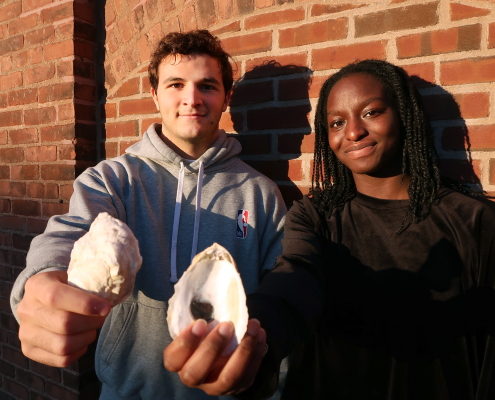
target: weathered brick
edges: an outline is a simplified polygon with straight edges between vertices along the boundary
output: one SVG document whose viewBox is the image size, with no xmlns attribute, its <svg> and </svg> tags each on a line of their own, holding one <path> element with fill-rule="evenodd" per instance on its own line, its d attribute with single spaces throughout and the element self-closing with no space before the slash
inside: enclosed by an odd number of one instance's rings
<svg viewBox="0 0 495 400">
<path fill-rule="evenodd" d="M 120 155 L 124 154 L 126 149 L 134 144 L 138 142 L 138 140 L 124 140 L 120 141 Z"/>
<path fill-rule="evenodd" d="M 156 108 L 155 104 L 152 98 L 146 98 L 144 99 L 128 100 L 124 100 L 120 102 L 119 113 L 121 116 L 128 115 L 143 114 L 156 113 L 158 112 Z"/>
<path fill-rule="evenodd" d="M 309 91 L 311 83 L 311 80 L 308 76 L 307 78 L 287 79 L 279 81 L 278 94 L 278 99 L 282 101 L 298 100 L 305 99 L 309 99 Z"/>
<path fill-rule="evenodd" d="M 27 85 L 34 83 L 41 82 L 53 78 L 55 74 L 55 67 L 53 63 L 50 64 L 32 68 L 24 71 L 24 83 Z"/>
<path fill-rule="evenodd" d="M 308 134 L 302 134 L 299 133 L 295 134 L 278 134 L 278 151 L 283 154 L 290 154 L 313 153 L 314 151 L 314 144 L 315 138 L 314 133 Z"/>
<path fill-rule="evenodd" d="M 219 128 L 224 130 L 227 132 L 241 132 L 243 129 L 243 121 L 244 121 L 242 113 L 238 112 L 224 112 L 221 117 L 219 124 Z"/>
<path fill-rule="evenodd" d="M 281 48 L 291 47 L 341 39 L 347 38 L 348 24 L 348 18 L 340 18 L 335 20 L 327 20 L 304 25 L 294 28 L 282 29 L 279 34 L 279 44 Z"/>
<path fill-rule="evenodd" d="M 13 197 L 25 197 L 26 195 L 26 184 L 23 182 L 10 182 L 10 195 Z"/>
<path fill-rule="evenodd" d="M 479 93 L 473 93 L 455 94 L 454 98 L 459 106 L 461 112 L 462 118 L 481 118 L 489 116 L 490 104 L 490 97 L 489 93 L 485 92 L 481 92 Z"/>
<path fill-rule="evenodd" d="M 4 145 L 8 143 L 8 132 L 6 131 L 0 131 L 0 144 L 3 145 Z"/>
<path fill-rule="evenodd" d="M 57 59 L 69 56 L 75 54 L 74 50 L 75 46 L 75 42 L 71 39 L 60 42 L 52 44 L 48 44 L 45 46 L 44 53 L 45 60 L 50 60 Z"/>
<path fill-rule="evenodd" d="M 16 200 L 12 200 L 12 212 L 17 215 L 28 216 L 40 216 L 41 211 L 40 202 L 38 201 L 14 199 Z"/>
<path fill-rule="evenodd" d="M 12 61 L 12 57 L 9 55 L 0 58 L 0 70 L 4 72 L 5 72 L 9 71 L 12 67 L 13 66 Z"/>
<path fill-rule="evenodd" d="M 0 227 L 7 230 L 22 231 L 24 231 L 26 226 L 26 219 L 21 217 L 15 216 L 1 216 L 0 214 Z"/>
<path fill-rule="evenodd" d="M 118 21 L 117 24 L 117 28 L 120 34 L 120 36 L 122 43 L 126 43 L 127 42 L 132 38 L 133 34 L 132 26 L 131 25 L 128 17 L 124 17 Z"/>
<path fill-rule="evenodd" d="M 38 98 L 38 89 L 35 88 L 31 89 L 27 89 L 15 91 L 8 92 L 8 102 L 10 106 L 22 105 L 37 102 Z"/>
<path fill-rule="evenodd" d="M 247 111 L 247 125 L 249 130 L 270 129 L 301 128 L 309 128 L 308 115 L 311 110 L 311 106 L 309 105 L 305 105 L 286 107 L 267 107 L 262 109 L 250 110 Z"/>
<path fill-rule="evenodd" d="M 1 213 L 5 214 L 10 213 L 11 208 L 10 205 L 10 199 L 0 199 L 0 213 Z"/>
<path fill-rule="evenodd" d="M 489 31 L 488 44 L 488 48 L 494 48 L 495 46 L 495 23 L 493 23 L 489 25 Z"/>
<path fill-rule="evenodd" d="M 40 108 L 28 110 L 24 111 L 24 121 L 25 125 L 36 125 L 52 123 L 56 120 L 56 111 L 54 107 L 47 107 L 45 108 Z"/>
<path fill-rule="evenodd" d="M 75 2 L 73 3 L 74 7 L 74 14 L 75 18 L 85 21 L 93 25 L 95 21 L 94 16 L 95 13 L 93 3 L 91 2 L 86 2 L 86 4 L 85 4 L 81 2 Z"/>
<path fill-rule="evenodd" d="M 0 232 L 0 246 L 11 247 L 12 245 L 12 234 L 9 232 Z M 0 267 L 0 278 L 1 280 L 12 281 L 12 269 L 7 267 Z M 3 311 L 3 300 L 5 299 L 0 299 L 0 311 Z M 2 362 L 0 360 L 0 374 L 1 372 L 1 364 Z M 7 310 L 10 312 L 10 306 Z M 0 205 L 0 209 L 1 211 L 1 207 Z"/>
<path fill-rule="evenodd" d="M 481 58 L 467 59 L 456 61 L 449 61 L 441 62 L 440 67 L 440 83 L 443 85 L 450 85 L 483 82 L 490 82 L 495 81 L 495 57 L 479 57 Z"/>
<path fill-rule="evenodd" d="M 45 43 L 54 40 L 55 36 L 55 28 L 51 25 L 26 33 L 25 40 L 27 45 L 33 45 Z"/>
<path fill-rule="evenodd" d="M 312 59 L 312 65 L 314 70 L 319 70 L 341 68 L 354 61 L 368 59 L 377 59 L 384 60 L 386 57 L 386 41 L 377 41 L 375 42 L 362 43 L 318 49 L 313 50 Z"/>
<path fill-rule="evenodd" d="M 258 15 L 246 18 L 245 23 L 245 29 L 249 29 L 278 25 L 290 22 L 304 20 L 305 16 L 305 12 L 304 8 L 300 7 L 295 9 L 289 9 L 276 12 L 272 12 Z"/>
<path fill-rule="evenodd" d="M 59 122 L 63 122 L 67 120 L 71 120 L 75 118 L 75 108 L 74 110 L 75 105 L 66 103 L 64 104 L 60 104 L 58 107 L 58 118 Z"/>
<path fill-rule="evenodd" d="M 222 42 L 224 48 L 227 52 L 233 56 L 238 55 L 245 54 L 249 54 L 271 50 L 272 46 L 272 36 L 270 31 L 266 31 L 253 34 L 234 37 L 223 39 Z"/>
<path fill-rule="evenodd" d="M 477 24 L 473 25 L 469 25 L 458 27 L 458 34 L 457 51 L 462 51 L 477 50 L 481 48 L 481 36 L 482 28 L 481 24 Z"/>
<path fill-rule="evenodd" d="M 57 184 L 51 183 L 46 183 L 44 187 L 44 196 L 42 196 L 46 199 L 58 199 L 59 195 L 59 187 Z"/>
<path fill-rule="evenodd" d="M 75 128 L 73 124 L 69 124 L 65 125 L 59 125 L 44 127 L 40 129 L 40 137 L 42 142 L 51 142 L 55 141 L 56 142 L 64 140 L 71 140 L 75 138 Z"/>
<path fill-rule="evenodd" d="M 28 399 L 29 398 L 29 394 L 28 389 L 23 386 L 22 386 L 16 382 L 16 381 L 5 378 L 3 381 L 2 389 L 8 393 L 12 394 L 18 398 L 24 399 Z"/>
<path fill-rule="evenodd" d="M 16 72 L 11 74 L 0 76 L 0 91 L 4 91 L 13 89 L 13 88 L 22 86 L 22 73 L 20 72 Z"/>
<path fill-rule="evenodd" d="M 1 181 L 3 182 L 0 182 L 0 196 L 10 196 L 11 194 L 11 187 L 10 182 L 5 181 Z"/>
<path fill-rule="evenodd" d="M 22 35 L 18 35 L 0 41 L 0 54 L 5 54 L 17 51 L 23 48 L 24 44 L 24 36 Z"/>
<path fill-rule="evenodd" d="M 460 182 L 471 183 L 480 183 L 479 177 L 481 173 L 479 161 L 474 159 L 472 163 L 466 160 L 454 159 L 439 159 L 439 165 L 440 171 L 442 175 Z"/>
<path fill-rule="evenodd" d="M 14 130 L 9 132 L 9 136 L 11 144 L 17 144 L 34 143 L 38 142 L 38 133 L 36 128 L 25 128 L 27 129 Z"/>
<path fill-rule="evenodd" d="M 2 360 L 0 360 L 0 372 L 1 374 L 11 378 L 14 378 L 15 376 L 15 370 L 14 366 Z"/>
<path fill-rule="evenodd" d="M 138 131 L 138 121 L 125 121 L 127 122 L 109 123 L 105 124 L 105 136 L 107 139 L 112 138 L 134 136 L 138 136 L 139 132 Z"/>
<path fill-rule="evenodd" d="M 27 232 L 30 233 L 39 234 L 44 232 L 45 231 L 48 220 L 46 219 L 38 219 L 28 218 L 27 221 Z"/>
<path fill-rule="evenodd" d="M 182 22 L 183 30 L 184 31 L 188 31 L 197 29 L 197 25 L 195 8 L 194 6 L 190 6 L 182 11 L 180 15 L 180 18 Z"/>
<path fill-rule="evenodd" d="M 17 1 L 13 3 L 0 8 L 0 22 L 10 20 L 17 17 L 21 14 L 22 10 L 22 6 L 21 1 Z"/>
<path fill-rule="evenodd" d="M 491 158 L 493 159 L 490 159 L 489 167 L 490 169 L 489 177 L 489 181 L 491 185 L 495 185 L 495 159 Z"/>
<path fill-rule="evenodd" d="M 140 5 L 131 11 L 131 20 L 132 26 L 135 31 L 139 32 L 143 30 L 145 25 L 144 18 L 144 6 Z"/>
<path fill-rule="evenodd" d="M 116 57 L 112 60 L 111 64 L 115 73 L 116 77 L 120 80 L 124 79 L 127 75 L 129 71 L 128 72 L 128 67 L 125 58 L 121 55 L 117 57 Z"/>
<path fill-rule="evenodd" d="M 235 21 L 231 23 L 224 26 L 220 28 L 209 31 L 216 36 L 224 33 L 231 32 L 236 32 L 240 31 L 240 21 Z"/>
<path fill-rule="evenodd" d="M 245 160 L 246 163 L 273 180 L 282 181 L 299 181 L 303 179 L 302 170 L 302 162 L 299 160 L 278 160 L 274 161 L 256 160 Z"/>
<path fill-rule="evenodd" d="M 406 65 L 400 66 L 408 73 L 412 80 L 418 88 L 432 86 L 435 82 L 435 66 L 433 62 L 429 62 L 425 63 Z"/>
<path fill-rule="evenodd" d="M 59 215 L 66 214 L 69 210 L 69 204 L 53 203 L 43 203 L 42 206 L 42 215 L 46 217 L 50 217 L 55 215 Z"/>
<path fill-rule="evenodd" d="M 102 158 L 105 159 L 116 157 L 119 155 L 118 152 L 118 143 L 116 142 L 106 142 L 101 144 L 101 148 L 100 153 Z"/>
<path fill-rule="evenodd" d="M 178 17 L 173 17 L 164 22 L 163 26 L 164 28 L 164 34 L 166 34 L 170 32 L 180 31 L 180 23 Z"/>
<path fill-rule="evenodd" d="M 490 14 L 490 10 L 485 9 L 466 5 L 457 3 L 450 2 L 450 11 L 451 21 L 455 21 L 468 18 L 485 16 Z"/>
<path fill-rule="evenodd" d="M 39 178 L 39 169 L 38 165 L 13 165 L 11 168 L 11 178 L 19 180 L 35 180 Z"/>
<path fill-rule="evenodd" d="M 362 15 L 355 16 L 355 36 L 360 37 L 380 34 L 385 32 L 409 29 L 417 28 L 435 25 L 438 23 L 438 16 L 437 11 L 439 2 L 430 2 L 432 3 L 410 5 L 405 7 L 392 8 L 374 13 L 369 13 Z"/>
<path fill-rule="evenodd" d="M 24 12 L 30 11 L 44 6 L 53 2 L 53 0 L 23 0 L 23 8 Z"/>
<path fill-rule="evenodd" d="M 114 103 L 106 103 L 104 107 L 104 111 L 103 116 L 106 118 L 113 118 L 117 117 L 117 105 Z"/>
<path fill-rule="evenodd" d="M 116 19 L 115 12 L 114 10 L 111 2 L 106 2 L 105 5 L 105 24 L 107 27 L 114 23 Z"/>
<path fill-rule="evenodd" d="M 33 238 L 33 236 L 23 235 L 13 233 L 13 247 L 16 249 L 27 251 L 29 250 L 29 247 Z M 18 380 L 22 382 L 22 378 Z M 18 374 L 18 378 L 20 378 L 19 376 Z"/>
<path fill-rule="evenodd" d="M 291 66 L 302 67 L 307 67 L 307 57 L 306 52 L 286 55 L 273 57 L 274 56 L 264 57 L 246 61 L 246 73 L 243 79 L 254 79 L 264 77 L 269 77 L 292 74 L 297 72 Z M 297 71 L 301 73 L 305 71 Z"/>
<path fill-rule="evenodd" d="M 44 186 L 42 183 L 36 182 L 32 182 L 27 185 L 27 196 L 30 198 L 43 198 L 44 196 Z"/>
<path fill-rule="evenodd" d="M 127 64 L 128 70 L 131 71 L 137 68 L 140 64 L 140 58 L 138 50 L 135 46 L 132 46 L 124 50 L 124 58 Z"/>
<path fill-rule="evenodd" d="M 35 27 L 37 24 L 38 19 L 38 15 L 36 14 L 31 14 L 29 16 L 15 20 L 9 23 L 9 33 L 10 35 L 14 35 L 18 33 L 25 32 L 31 28 Z"/>
<path fill-rule="evenodd" d="M 482 150 L 492 151 L 495 146 L 495 138 L 493 134 L 495 127 L 495 125 L 481 125 L 477 126 L 468 126 L 467 130 L 463 127 L 448 127 L 443 129 L 441 143 L 442 141 L 442 148 L 446 150 L 460 151 L 469 150 L 484 151 Z"/>
<path fill-rule="evenodd" d="M 215 9 L 215 4 L 213 0 L 204 0 L 197 3 L 198 24 L 200 28 L 207 28 L 211 26 L 217 22 L 217 17 Z"/>
<path fill-rule="evenodd" d="M 119 49 L 119 43 L 116 36 L 114 27 L 113 29 L 108 29 L 106 33 L 106 39 L 105 46 L 110 53 L 113 53 Z"/>
<path fill-rule="evenodd" d="M 74 190 L 72 185 L 59 185 L 59 187 L 60 197 L 65 200 L 69 200 L 70 199 L 72 195 Z"/>
<path fill-rule="evenodd" d="M 50 165 L 40 165 L 41 171 L 41 179 L 46 180 L 53 180 L 57 181 L 59 180 L 63 181 L 74 180 L 75 178 L 75 169 L 73 165 L 61 164 L 54 164 Z"/>
<path fill-rule="evenodd" d="M 234 6 L 233 0 L 218 0 L 218 4 L 219 16 L 221 20 L 229 19 L 230 18 L 234 16 L 236 10 Z"/>
<path fill-rule="evenodd" d="M 334 5 L 330 4 L 316 4 L 312 5 L 311 10 L 311 16 L 320 16 L 322 15 L 336 13 L 357 8 L 364 7 L 366 4 L 354 4 L 349 3 L 345 4 Z"/>
<path fill-rule="evenodd" d="M 39 88 L 39 102 L 42 103 L 74 98 L 74 83 L 70 82 L 65 83 L 59 83 L 51 85 L 44 86 Z"/>
<path fill-rule="evenodd" d="M 271 135 L 236 135 L 232 137 L 235 137 L 241 144 L 242 148 L 241 155 L 254 155 L 269 154 L 271 150 Z"/>
<path fill-rule="evenodd" d="M 41 10 L 40 17 L 44 24 L 50 24 L 54 22 L 74 16 L 73 2 L 69 2 L 64 4 L 48 8 Z"/>
<path fill-rule="evenodd" d="M 28 359 L 19 351 L 11 349 L 5 346 L 2 346 L 2 351 L 3 359 L 14 364 L 26 369 L 28 368 Z"/>
<path fill-rule="evenodd" d="M 243 84 L 239 84 L 235 85 L 231 97 L 230 106 L 235 106 L 254 103 L 266 102 L 274 100 L 273 84 L 272 80 L 268 82 L 251 83 Z"/>
<path fill-rule="evenodd" d="M 13 126 L 22 124 L 22 112 L 21 110 L 17 110 L 15 111 L 11 111 L 1 112 L 0 115 L 0 127 Z"/>
<path fill-rule="evenodd" d="M 122 83 L 122 84 L 115 93 L 108 97 L 109 99 L 116 98 L 125 97 L 139 93 L 139 83 L 140 79 L 141 78 L 137 77 L 136 78 L 132 78 Z"/>
<path fill-rule="evenodd" d="M 148 33 L 148 36 L 151 43 L 152 48 L 155 49 L 162 38 L 163 38 L 164 34 L 161 23 L 159 23 L 154 26 L 150 30 Z"/>
<path fill-rule="evenodd" d="M 21 148 L 17 147 L 15 148 L 0 148 L 0 162 L 7 163 L 14 163 L 23 161 L 24 157 L 24 150 Z"/>
</svg>

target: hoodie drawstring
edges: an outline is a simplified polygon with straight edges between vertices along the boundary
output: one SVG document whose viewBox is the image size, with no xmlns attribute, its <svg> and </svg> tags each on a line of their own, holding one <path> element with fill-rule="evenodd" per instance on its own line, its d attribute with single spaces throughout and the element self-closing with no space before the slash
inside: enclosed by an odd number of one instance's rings
<svg viewBox="0 0 495 400">
<path fill-rule="evenodd" d="M 175 283 L 178 281 L 177 276 L 177 244 L 181 205 L 183 191 L 184 171 L 184 163 L 180 162 L 181 167 L 179 174 L 174 217 L 172 237 L 171 258 L 171 264 L 170 282 Z M 199 166 L 197 188 L 196 203 L 196 207 L 194 227 L 193 240 L 191 256 L 191 262 L 197 252 L 197 248 L 199 231 L 201 196 L 203 179 L 203 170 L 204 172 L 203 162 L 201 161 Z"/>
</svg>

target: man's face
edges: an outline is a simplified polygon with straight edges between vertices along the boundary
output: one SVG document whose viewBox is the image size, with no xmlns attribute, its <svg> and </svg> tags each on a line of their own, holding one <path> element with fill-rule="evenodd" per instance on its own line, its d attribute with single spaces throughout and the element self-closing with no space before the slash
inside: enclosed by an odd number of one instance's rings
<svg viewBox="0 0 495 400">
<path fill-rule="evenodd" d="M 186 56 L 182 55 L 166 57 L 160 64 L 158 70 L 158 85 L 157 90 L 151 89 L 153 98 L 162 118 L 162 134 L 180 150 L 187 155 L 197 158 L 209 148 L 218 137 L 218 126 L 222 112 L 226 110 L 231 94 L 226 95 L 222 80 L 221 70 L 218 61 L 210 56 L 203 54 L 193 54 Z"/>
</svg>

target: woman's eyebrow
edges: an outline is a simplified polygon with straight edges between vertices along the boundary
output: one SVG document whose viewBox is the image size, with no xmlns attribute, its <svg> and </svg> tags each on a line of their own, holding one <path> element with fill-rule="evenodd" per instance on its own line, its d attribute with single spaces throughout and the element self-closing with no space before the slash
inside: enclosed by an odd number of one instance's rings
<svg viewBox="0 0 495 400">
<path fill-rule="evenodd" d="M 387 100 L 382 97 L 375 96 L 367 99 L 363 101 L 359 104 L 359 107 L 364 107 L 368 105 L 374 101 L 381 101 L 385 102 Z M 337 115 L 342 113 L 342 111 L 338 110 L 327 110 L 327 115 Z"/>
</svg>

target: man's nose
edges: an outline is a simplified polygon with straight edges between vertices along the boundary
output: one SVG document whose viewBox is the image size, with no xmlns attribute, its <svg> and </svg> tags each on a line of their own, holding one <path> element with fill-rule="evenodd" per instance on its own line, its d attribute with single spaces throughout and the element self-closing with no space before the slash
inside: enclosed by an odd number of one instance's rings
<svg viewBox="0 0 495 400">
<path fill-rule="evenodd" d="M 182 100 L 184 105 L 189 105 L 187 106 L 194 107 L 199 105 L 202 103 L 202 99 L 201 92 L 197 86 L 193 84 L 190 84 L 185 87 L 183 91 L 183 96 Z"/>
</svg>

